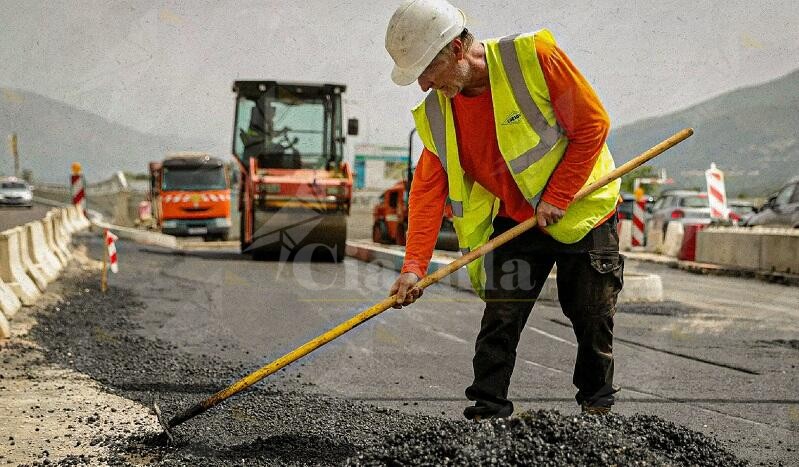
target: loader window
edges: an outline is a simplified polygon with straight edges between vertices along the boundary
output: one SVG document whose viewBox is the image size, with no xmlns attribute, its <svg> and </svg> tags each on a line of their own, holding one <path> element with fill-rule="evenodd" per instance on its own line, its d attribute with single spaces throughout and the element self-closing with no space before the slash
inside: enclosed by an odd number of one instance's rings
<svg viewBox="0 0 799 467">
<path fill-rule="evenodd" d="M 392 208 L 397 208 L 398 204 L 398 192 L 396 191 L 392 191 L 394 192 L 389 193 L 389 206 Z"/>
<path fill-rule="evenodd" d="M 342 144 L 341 132 L 340 97 L 321 94 L 306 95 L 290 87 L 276 86 L 256 97 L 240 95 L 237 102 L 234 153 L 246 165 L 249 158 L 256 158 L 260 168 L 313 169 L 323 169 L 328 167 L 331 161 L 340 161 Z"/>
</svg>

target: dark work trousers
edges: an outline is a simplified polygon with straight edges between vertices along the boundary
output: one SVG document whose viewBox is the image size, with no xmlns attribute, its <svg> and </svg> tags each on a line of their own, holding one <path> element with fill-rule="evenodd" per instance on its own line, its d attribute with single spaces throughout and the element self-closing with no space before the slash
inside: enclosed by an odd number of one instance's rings
<svg viewBox="0 0 799 467">
<path fill-rule="evenodd" d="M 466 397 L 493 412 L 510 414 L 514 404 L 506 397 L 515 362 L 517 345 L 530 313 L 549 273 L 556 263 L 558 297 L 564 314 L 571 320 L 578 345 L 573 381 L 578 390 L 576 399 L 579 404 L 607 407 L 613 405 L 616 390 L 613 386 L 614 362 L 612 354 L 613 327 L 617 296 L 623 286 L 623 259 L 618 250 L 617 220 L 613 217 L 591 231 L 580 241 L 570 245 L 560 243 L 536 228 L 526 232 L 487 255 L 484 262 L 487 276 L 485 309 L 475 347 L 473 384 L 466 389 Z M 512 219 L 499 217 L 494 220 L 494 237 L 516 225 Z"/>
</svg>

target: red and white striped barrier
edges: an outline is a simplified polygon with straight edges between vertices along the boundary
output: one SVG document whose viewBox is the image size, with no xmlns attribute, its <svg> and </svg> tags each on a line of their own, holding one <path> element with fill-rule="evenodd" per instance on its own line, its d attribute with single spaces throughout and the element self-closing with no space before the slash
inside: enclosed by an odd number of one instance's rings
<svg viewBox="0 0 799 467">
<path fill-rule="evenodd" d="M 80 208 L 80 212 L 85 212 L 85 190 L 83 181 L 83 177 L 80 164 L 76 162 L 72 164 L 71 183 L 72 204 Z"/>
<path fill-rule="evenodd" d="M 110 264 L 110 268 L 113 273 L 118 273 L 118 263 L 117 252 L 115 242 L 119 238 L 108 229 L 105 229 L 105 241 L 107 248 L 107 252 Z"/>
<path fill-rule="evenodd" d="M 723 172 L 716 167 L 715 163 L 711 163 L 710 169 L 705 172 L 707 185 L 707 189 L 711 213 L 711 219 L 715 219 L 728 220 L 729 216 L 729 212 L 727 205 L 724 178 Z"/>
<path fill-rule="evenodd" d="M 632 227 L 632 241 L 631 243 L 633 247 L 639 246 L 643 246 L 645 237 L 644 233 L 645 231 L 645 224 L 644 217 L 646 206 L 646 199 L 643 190 L 636 190 L 636 200 L 633 206 Z"/>
</svg>

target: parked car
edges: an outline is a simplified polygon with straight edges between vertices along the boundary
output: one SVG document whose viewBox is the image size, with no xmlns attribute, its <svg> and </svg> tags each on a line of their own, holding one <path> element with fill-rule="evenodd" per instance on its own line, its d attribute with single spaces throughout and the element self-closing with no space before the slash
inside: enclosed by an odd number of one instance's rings
<svg viewBox="0 0 799 467">
<path fill-rule="evenodd" d="M 751 226 L 755 226 L 759 225 L 768 226 L 783 226 L 799 228 L 799 176 L 784 184 L 779 191 L 770 197 L 760 210 L 746 221 L 744 225 Z"/>
<path fill-rule="evenodd" d="M 662 193 L 660 198 L 656 201 L 652 207 L 652 214 L 649 225 L 653 228 L 660 228 L 665 233 L 670 222 L 679 222 L 685 224 L 707 224 L 711 223 L 709 202 L 707 193 L 687 190 L 674 190 Z"/>
<path fill-rule="evenodd" d="M 756 212 L 753 202 L 746 200 L 734 199 L 726 201 L 729 212 L 729 219 L 734 223 L 740 225 L 744 225 Z"/>
<path fill-rule="evenodd" d="M 23 206 L 28 208 L 32 208 L 32 188 L 26 181 L 13 177 L 0 178 L 0 205 L 7 206 Z"/>
</svg>

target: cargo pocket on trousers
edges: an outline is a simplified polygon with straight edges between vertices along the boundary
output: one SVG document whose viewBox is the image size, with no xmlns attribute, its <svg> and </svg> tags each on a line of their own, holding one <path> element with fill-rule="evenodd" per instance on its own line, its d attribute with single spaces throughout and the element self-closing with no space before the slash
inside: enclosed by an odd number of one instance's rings
<svg viewBox="0 0 799 467">
<path fill-rule="evenodd" d="M 589 251 L 591 268 L 598 274 L 594 274 L 596 283 L 591 285 L 593 298 L 592 303 L 588 305 L 594 313 L 603 314 L 613 314 L 615 311 L 616 299 L 623 286 L 623 275 L 624 257 L 615 250 L 607 251 L 599 250 Z"/>
</svg>

